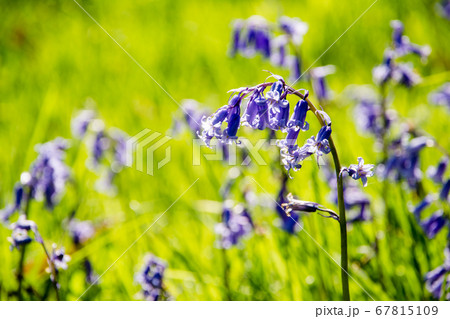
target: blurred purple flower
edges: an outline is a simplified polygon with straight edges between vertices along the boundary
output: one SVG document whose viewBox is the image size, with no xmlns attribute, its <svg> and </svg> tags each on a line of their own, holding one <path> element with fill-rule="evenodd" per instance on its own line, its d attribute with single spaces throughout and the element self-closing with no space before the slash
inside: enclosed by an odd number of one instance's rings
<svg viewBox="0 0 450 319">
<path fill-rule="evenodd" d="M 143 268 L 136 274 L 135 279 L 141 286 L 141 291 L 145 299 L 149 301 L 156 301 L 161 300 L 167 296 L 164 290 L 163 285 L 164 273 L 166 269 L 166 263 L 162 260 L 156 257 L 151 254 L 145 256 Z"/>
<path fill-rule="evenodd" d="M 450 1 L 448 0 L 441 0 L 440 3 L 436 3 L 436 7 L 438 12 L 440 15 L 448 20 L 450 20 Z"/>
<path fill-rule="evenodd" d="M 87 109 L 80 111 L 77 115 L 77 116 L 72 119 L 71 124 L 72 135 L 78 139 L 82 139 L 85 135 L 88 129 L 89 125 L 96 117 L 96 112 L 92 110 Z"/>
<path fill-rule="evenodd" d="M 448 83 L 443 84 L 440 88 L 433 92 L 429 94 L 429 102 L 435 105 L 447 107 L 450 111 L 450 82 L 446 82 Z"/>
<path fill-rule="evenodd" d="M 448 179 L 444 184 L 439 195 L 440 200 L 447 202 L 448 202 L 448 197 L 450 190 L 450 179 Z"/>
<path fill-rule="evenodd" d="M 403 56 L 411 53 L 419 56 L 424 59 L 428 57 L 431 52 L 430 47 L 426 45 L 422 46 L 417 45 L 410 42 L 409 37 L 403 35 L 404 30 L 404 26 L 402 22 L 398 20 L 393 20 L 390 24 L 393 29 L 393 33 L 392 35 L 393 41 L 393 45 L 395 52 L 397 56 Z"/>
<path fill-rule="evenodd" d="M 307 33 L 308 29 L 308 24 L 302 21 L 298 18 L 291 18 L 286 16 L 282 16 L 279 20 L 279 24 L 282 30 L 291 38 L 294 45 L 298 46 L 302 44 L 304 35 Z"/>
<path fill-rule="evenodd" d="M 423 220 L 420 224 L 425 233 L 430 239 L 434 238 L 437 234 L 448 222 L 448 221 L 444 214 L 442 210 L 438 210 L 425 220 Z"/>
<path fill-rule="evenodd" d="M 406 180 L 410 188 L 415 188 L 418 181 L 422 180 L 422 172 L 419 165 L 419 153 L 425 147 L 433 145 L 433 141 L 427 137 L 422 136 L 411 138 L 411 134 L 408 132 L 403 132 L 401 136 L 393 141 L 390 146 L 390 154 L 388 159 L 384 166 L 380 166 L 380 170 L 382 178 L 388 178 L 390 177 L 398 181 L 402 180 Z"/>
<path fill-rule="evenodd" d="M 440 299 L 443 291 L 442 286 L 445 281 L 446 283 L 446 291 L 450 286 L 450 248 L 447 246 L 444 251 L 445 259 L 443 265 L 440 266 L 429 272 L 425 276 L 425 281 L 427 290 L 437 299 Z M 446 293 L 445 299 L 450 300 L 450 293 Z"/>
<path fill-rule="evenodd" d="M 251 218 L 247 210 L 241 205 L 237 205 L 233 207 L 231 200 L 226 200 L 223 205 L 224 205 L 222 215 L 222 222 L 216 225 L 215 230 L 220 238 L 220 246 L 225 249 L 228 249 L 238 244 L 241 239 L 246 236 L 249 235 L 253 228 L 253 223 Z"/>
<path fill-rule="evenodd" d="M 443 177 L 447 168 L 449 162 L 449 158 L 447 156 L 443 156 L 436 167 L 429 167 L 428 172 L 427 170 L 428 175 L 434 182 L 439 184 L 444 182 L 443 181 Z"/>
<path fill-rule="evenodd" d="M 417 221 L 420 221 L 422 212 L 436 200 L 436 198 L 434 195 L 430 194 L 429 194 L 418 204 L 414 207 L 413 212 L 414 215 Z"/>
<path fill-rule="evenodd" d="M 309 73 L 315 95 L 320 101 L 326 101 L 330 99 L 331 93 L 327 85 L 325 78 L 326 76 L 335 73 L 335 65 L 325 65 L 327 66 L 317 67 L 310 70 Z"/>
<path fill-rule="evenodd" d="M 11 244 L 10 249 L 12 250 L 15 248 L 19 249 L 19 247 L 29 244 L 33 240 L 30 236 L 30 231 L 34 234 L 36 242 L 37 241 L 42 244 L 42 240 L 37 230 L 36 224 L 32 221 L 27 219 L 25 215 L 20 215 L 16 223 L 11 224 L 10 227 L 12 229 L 12 233 L 11 237 L 8 237 L 8 240 Z"/>
<path fill-rule="evenodd" d="M 84 243 L 91 238 L 92 238 L 95 232 L 94 226 L 93 226 L 92 222 L 88 221 L 80 221 L 74 218 L 73 217 L 68 224 L 68 229 L 75 245 L 83 244 Z"/>
<path fill-rule="evenodd" d="M 281 188 L 278 194 L 277 198 L 277 202 L 275 208 L 281 220 L 281 228 L 290 234 L 294 234 L 299 230 L 299 226 L 297 224 L 299 221 L 300 215 L 293 211 L 290 214 L 290 216 L 288 216 L 282 206 L 284 204 L 289 203 L 286 197 L 288 193 L 287 186 L 288 176 L 284 174 L 282 181 Z"/>
<path fill-rule="evenodd" d="M 9 219 L 15 212 L 20 211 L 22 202 L 24 197 L 24 189 L 22 184 L 20 183 L 16 183 L 14 190 L 15 199 L 13 204 L 7 205 L 4 209 L 0 210 L 0 222 L 6 223 Z"/>
<path fill-rule="evenodd" d="M 53 244 L 52 247 L 51 261 L 55 267 L 56 271 L 62 270 L 66 270 L 68 267 L 67 263 L 72 259 L 69 255 L 65 254 L 65 251 L 63 247 L 59 248 L 58 249 L 56 244 Z"/>
<path fill-rule="evenodd" d="M 46 208 L 53 209 L 59 196 L 63 193 L 66 183 L 71 175 L 68 167 L 64 162 L 65 152 L 68 147 L 68 143 L 63 138 L 57 138 L 54 140 L 37 146 L 36 148 L 39 154 L 37 158 L 33 163 L 30 170 L 31 176 L 30 181 L 28 185 L 31 189 L 32 198 L 45 199 Z"/>
</svg>

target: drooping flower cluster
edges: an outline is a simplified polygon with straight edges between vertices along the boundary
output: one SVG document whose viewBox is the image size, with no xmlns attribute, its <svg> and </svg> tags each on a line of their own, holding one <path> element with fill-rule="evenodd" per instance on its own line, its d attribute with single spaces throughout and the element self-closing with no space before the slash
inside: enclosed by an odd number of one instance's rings
<svg viewBox="0 0 450 319">
<path fill-rule="evenodd" d="M 29 171 L 21 174 L 20 180 L 15 186 L 15 199 L 13 204 L 9 205 L 0 212 L 1 218 L 5 223 L 13 213 L 26 209 L 29 201 L 33 199 L 44 201 L 45 205 L 48 209 L 53 209 L 64 191 L 67 182 L 70 176 L 70 170 L 64 162 L 66 149 L 68 148 L 68 142 L 60 137 L 43 144 L 38 144 L 36 148 L 38 155 L 36 159 L 32 164 Z"/>
<path fill-rule="evenodd" d="M 164 287 L 163 281 L 164 279 L 164 273 L 166 269 L 166 263 L 162 260 L 158 258 L 151 254 L 147 254 L 144 259 L 144 265 L 142 269 L 136 274 L 135 279 L 141 286 L 141 292 L 145 300 L 152 301 L 156 301 L 167 300 L 169 296 Z"/>
<path fill-rule="evenodd" d="M 237 20 L 233 21 L 232 40 L 230 51 L 231 57 L 239 53 L 247 57 L 252 57 L 259 52 L 265 58 L 270 58 L 271 63 L 275 66 L 284 68 L 290 70 L 290 78 L 294 81 L 300 78 L 301 74 L 301 61 L 299 51 L 304 36 L 308 30 L 308 24 L 302 21 L 298 18 L 293 18 L 282 16 L 279 20 L 278 24 L 270 24 L 267 20 L 260 16 L 253 16 L 245 20 Z"/>
<path fill-rule="evenodd" d="M 286 139 L 278 143 L 283 164 L 287 170 L 298 170 L 301 166 L 302 161 L 314 154 L 319 157 L 330 152 L 329 139 L 331 135 L 331 121 L 328 115 L 322 111 L 317 111 L 324 124 L 317 134 L 308 139 L 302 147 L 297 146 L 297 139 L 300 130 L 305 131 L 309 130 L 309 125 L 306 121 L 306 116 L 310 107 L 307 100 L 308 92 L 306 92 L 296 104 L 291 117 L 287 95 L 299 93 L 287 85 L 281 76 L 274 76 L 277 81 L 270 83 L 263 83 L 253 87 L 232 90 L 233 94 L 227 105 L 220 108 L 210 116 L 202 119 L 202 131 L 199 137 L 209 146 L 212 138 L 216 138 L 224 143 L 234 142 L 239 143 L 237 133 L 240 125 L 259 130 L 269 129 L 275 131 L 287 132 Z M 245 110 L 241 119 L 241 103 L 248 96 Z M 227 128 L 222 131 L 223 122 L 227 122 Z M 267 87 L 271 88 L 263 95 Z"/>
<path fill-rule="evenodd" d="M 420 46 L 411 42 L 408 37 L 403 34 L 404 29 L 403 22 L 395 20 L 390 22 L 393 29 L 392 40 L 392 44 L 390 48 L 386 49 L 382 64 L 373 68 L 373 74 L 374 82 L 379 85 L 383 85 L 391 80 L 395 83 L 409 87 L 413 86 L 421 80 L 420 76 L 413 70 L 413 67 L 411 63 L 398 62 L 397 59 L 409 54 L 416 54 L 424 60 L 427 58 L 431 51 L 430 46 Z"/>
<path fill-rule="evenodd" d="M 98 190 L 106 193 L 113 194 L 117 191 L 113 183 L 115 177 L 122 169 L 126 164 L 126 143 L 128 136 L 122 131 L 116 128 L 107 129 L 104 123 L 93 110 L 82 110 L 73 119 L 71 124 L 73 136 L 78 139 L 85 140 L 89 151 L 88 167 L 96 171 L 100 172 L 101 176 L 96 185 Z"/>
</svg>

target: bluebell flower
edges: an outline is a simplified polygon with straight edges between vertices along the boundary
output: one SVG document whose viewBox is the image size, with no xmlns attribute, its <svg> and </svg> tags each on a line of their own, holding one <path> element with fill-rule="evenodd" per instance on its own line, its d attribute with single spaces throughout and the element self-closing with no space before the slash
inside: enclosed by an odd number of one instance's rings
<svg viewBox="0 0 450 319">
<path fill-rule="evenodd" d="M 241 118 L 241 122 L 243 126 L 247 126 L 249 127 L 256 128 L 257 126 L 255 121 L 258 114 L 258 106 L 255 101 L 259 94 L 253 94 L 250 98 L 247 104 L 247 106 Z"/>
<path fill-rule="evenodd" d="M 246 35 L 241 41 L 240 47 L 240 51 L 245 55 L 252 56 L 256 53 L 260 53 L 263 57 L 268 58 L 271 52 L 271 35 L 269 31 L 269 27 L 267 21 L 263 17 L 259 16 L 252 16 L 246 20 L 246 26 L 247 30 Z"/>
<path fill-rule="evenodd" d="M 289 128 L 286 136 L 284 140 L 280 141 L 277 142 L 277 145 L 281 148 L 282 148 L 286 147 L 286 151 L 289 153 L 295 150 L 297 146 L 296 145 L 298 137 L 300 130 L 300 128 L 296 126 Z"/>
<path fill-rule="evenodd" d="M 434 238 L 437 234 L 448 222 L 448 221 L 442 210 L 438 210 L 425 220 L 423 220 L 420 224 L 425 233 L 430 239 Z"/>
<path fill-rule="evenodd" d="M 317 98 L 321 101 L 325 101 L 330 99 L 331 93 L 328 87 L 326 82 L 325 77 L 335 72 L 335 65 L 325 65 L 327 66 L 318 67 L 314 68 L 309 71 L 309 75 L 311 80 L 314 93 Z"/>
<path fill-rule="evenodd" d="M 426 147 L 433 145 L 433 140 L 423 136 L 416 137 L 411 139 L 409 132 L 404 132 L 400 137 L 392 142 L 390 146 L 390 155 L 382 170 L 381 174 L 383 178 L 391 177 L 398 181 L 402 180 L 406 180 L 410 188 L 415 188 L 418 181 L 420 181 L 422 177 L 422 172 L 419 166 L 419 155 L 421 150 Z"/>
<path fill-rule="evenodd" d="M 295 82 L 301 78 L 302 74 L 301 70 L 302 66 L 301 58 L 297 55 L 291 55 L 287 58 L 290 74 L 290 81 Z"/>
<path fill-rule="evenodd" d="M 275 207 L 275 209 L 279 216 L 281 220 L 281 228 L 290 234 L 296 233 L 299 229 L 298 223 L 301 216 L 294 211 L 290 212 L 290 216 L 287 215 L 282 205 L 288 203 L 288 199 L 286 197 L 288 193 L 287 190 L 287 186 L 288 176 L 284 175 L 282 181 L 280 190 L 277 197 L 277 201 Z"/>
<path fill-rule="evenodd" d="M 220 108 L 214 113 L 208 117 L 203 117 L 202 122 L 202 129 L 201 136 L 198 131 L 198 136 L 203 140 L 208 147 L 210 147 L 210 143 L 211 139 L 215 137 L 218 139 L 222 139 L 222 132 L 221 127 L 223 122 L 227 116 L 228 112 L 228 105 Z"/>
<path fill-rule="evenodd" d="M 349 215 L 347 219 L 347 223 L 352 223 L 366 221 L 370 220 L 370 217 L 368 209 L 370 204 L 370 201 L 366 194 L 359 189 L 359 188 L 355 186 L 345 185 L 344 188 L 344 201 L 346 210 L 351 210 L 355 208 L 357 214 Z M 337 191 L 336 193 L 336 204 L 337 202 Z"/>
<path fill-rule="evenodd" d="M 343 179 L 343 184 L 344 202 L 346 210 L 350 211 L 347 218 L 347 223 L 351 223 L 367 221 L 371 219 L 369 210 L 370 206 L 370 199 L 355 183 L 350 183 L 347 179 Z M 338 198 L 336 174 L 331 168 L 329 161 L 326 164 L 321 166 L 321 171 L 323 174 L 324 180 L 331 188 L 330 197 L 330 201 L 338 205 Z"/>
<path fill-rule="evenodd" d="M 382 114 L 381 107 L 378 103 L 372 100 L 367 99 L 359 101 L 355 108 L 356 123 L 359 129 L 364 132 L 368 132 L 378 137 L 381 133 L 383 125 L 381 117 Z"/>
<path fill-rule="evenodd" d="M 50 257 L 50 261 L 52 262 L 55 267 L 56 271 L 62 270 L 66 270 L 68 267 L 67 263 L 71 260 L 71 257 L 65 253 L 64 247 L 58 248 L 56 244 L 52 244 L 52 253 Z"/>
<path fill-rule="evenodd" d="M 280 35 L 273 39 L 272 44 L 272 49 L 273 47 L 272 53 L 270 58 L 272 65 L 279 67 L 283 67 L 287 65 L 288 61 L 287 50 L 288 42 L 289 40 L 287 35 Z"/>
<path fill-rule="evenodd" d="M 301 164 L 305 159 L 314 154 L 317 156 L 317 160 L 318 162 L 321 155 L 328 154 L 331 150 L 328 140 L 331 134 L 331 125 L 325 125 L 318 132 L 317 136 L 313 136 L 306 141 L 304 145 L 300 148 L 296 145 L 292 147 L 289 140 L 279 145 L 283 146 L 280 151 L 282 162 L 286 170 L 289 171 L 292 169 L 296 171 L 301 168 Z"/>
<path fill-rule="evenodd" d="M 287 125 L 290 128 L 294 127 L 294 126 L 303 131 L 305 131 L 309 130 L 309 124 L 306 120 L 307 111 L 309 110 L 309 106 L 306 100 L 308 96 L 308 92 L 307 92 L 302 100 L 298 101 L 294 109 L 294 111 Z"/>
<path fill-rule="evenodd" d="M 108 138 L 103 130 L 99 130 L 101 131 L 96 132 L 92 146 L 91 153 L 91 157 L 94 168 L 98 166 L 103 158 L 110 145 L 110 142 Z"/>
<path fill-rule="evenodd" d="M 443 181 L 443 177 L 447 168 L 449 162 L 449 158 L 447 156 L 443 156 L 436 167 L 429 167 L 428 172 L 427 170 L 428 175 L 434 182 L 439 184 L 444 182 Z"/>
<path fill-rule="evenodd" d="M 382 85 L 386 83 L 391 79 L 394 66 L 393 60 L 394 56 L 394 52 L 392 50 L 388 49 L 387 49 L 384 54 L 383 60 L 382 64 L 377 66 L 373 68 L 372 73 L 374 83 L 378 85 Z"/>
<path fill-rule="evenodd" d="M 450 111 L 450 82 L 446 82 L 448 83 L 443 84 L 439 89 L 429 94 L 429 102 L 435 105 L 447 107 Z"/>
<path fill-rule="evenodd" d="M 68 167 L 64 162 L 65 152 L 68 147 L 68 143 L 63 138 L 58 138 L 54 140 L 37 146 L 36 148 L 39 154 L 37 158 L 33 163 L 30 170 L 31 178 L 28 186 L 31 187 L 32 198 L 44 199 L 46 207 L 50 209 L 53 209 L 59 197 L 64 191 L 66 183 L 71 175 Z"/>
<path fill-rule="evenodd" d="M 448 197 L 450 190 L 450 179 L 448 179 L 444 184 L 439 195 L 440 200 L 447 202 L 448 202 Z"/>
<path fill-rule="evenodd" d="M 393 29 L 393 33 L 392 35 L 393 41 L 393 45 L 395 52 L 397 56 L 403 56 L 411 53 L 419 56 L 422 58 L 426 58 L 430 55 L 431 50 L 429 46 L 420 46 L 416 44 L 411 43 L 407 36 L 403 35 L 404 29 L 403 23 L 398 20 L 393 20 L 390 24 Z"/>
<path fill-rule="evenodd" d="M 92 238 L 95 232 L 95 229 L 91 221 L 80 221 L 74 218 L 69 221 L 68 226 L 67 226 L 73 241 L 75 245 L 83 244 L 84 243 L 91 238 Z"/>
<path fill-rule="evenodd" d="M 241 205 L 237 205 L 233 207 L 231 200 L 225 200 L 222 215 L 222 222 L 216 225 L 215 230 L 218 235 L 219 235 L 220 239 L 219 243 L 222 248 L 227 249 L 238 244 L 241 239 L 249 235 L 253 228 L 253 223 L 251 218 L 247 210 Z"/>
<path fill-rule="evenodd" d="M 278 103 L 280 102 L 284 88 L 284 81 L 280 80 L 278 80 L 272 84 L 271 88 L 266 94 L 266 98 L 269 106 L 272 107 L 278 107 Z"/>
<path fill-rule="evenodd" d="M 317 203 L 308 201 L 301 200 L 294 198 L 292 194 L 288 194 L 286 198 L 287 198 L 287 202 L 282 205 L 287 215 L 290 216 L 291 212 L 294 211 L 308 213 L 317 213 L 322 216 L 327 218 L 331 218 L 339 221 L 339 217 L 336 213 L 331 210 L 327 209 L 321 205 Z M 327 214 L 323 214 L 324 211 Z"/>
<path fill-rule="evenodd" d="M 84 267 L 84 268 L 86 275 L 86 279 L 85 277 L 86 283 L 87 283 L 91 285 L 99 283 L 98 282 L 99 277 L 98 276 L 95 272 L 93 268 L 92 264 L 88 258 L 85 258 L 84 263 L 83 261 Z"/>
<path fill-rule="evenodd" d="M 236 55 L 242 48 L 243 41 L 242 36 L 244 26 L 244 22 L 240 19 L 237 19 L 232 22 L 232 39 L 230 51 L 230 54 L 232 57 Z"/>
<path fill-rule="evenodd" d="M 202 118 L 202 130 L 201 135 L 198 131 L 198 136 L 203 140 L 208 147 L 210 147 L 210 142 L 213 137 L 215 137 L 224 143 L 228 143 L 232 140 L 236 140 L 237 138 L 236 134 L 240 124 L 240 112 L 241 94 L 231 96 L 228 104 L 220 108 L 210 116 Z M 224 122 L 228 122 L 228 126 L 222 133 L 221 127 Z"/>
<path fill-rule="evenodd" d="M 417 221 L 420 221 L 422 212 L 436 200 L 436 198 L 434 195 L 430 194 L 429 194 L 418 204 L 414 207 L 413 212 L 414 215 Z"/>
<path fill-rule="evenodd" d="M 427 290 L 432 294 L 435 298 L 440 299 L 443 291 L 442 286 L 445 281 L 446 283 L 446 289 L 449 289 L 450 285 L 450 248 L 447 246 L 444 251 L 445 259 L 443 265 L 440 266 L 429 272 L 425 276 L 425 281 Z M 445 299 L 450 300 L 450 293 L 446 293 Z"/>
<path fill-rule="evenodd" d="M 91 122 L 97 117 L 96 112 L 92 110 L 87 109 L 79 112 L 77 116 L 72 119 L 71 124 L 72 135 L 78 139 L 82 139 L 85 135 Z"/>
<path fill-rule="evenodd" d="M 438 3 L 436 3 L 436 6 L 437 10 L 440 15 L 448 20 L 450 20 L 450 1 L 448 0 L 442 0 Z"/>
<path fill-rule="evenodd" d="M 126 155 L 127 157 L 126 148 L 126 143 L 128 139 L 128 135 L 119 129 L 115 128 L 111 130 L 110 136 L 112 145 L 113 158 L 112 156 L 111 170 L 115 173 L 120 172 L 125 165 L 126 167 Z"/>
<path fill-rule="evenodd" d="M 307 150 L 308 153 L 317 154 L 317 160 L 319 160 L 319 157 L 325 154 L 328 154 L 331 150 L 328 139 L 329 140 L 332 130 L 330 125 L 326 125 L 321 127 L 316 137 L 313 136 L 309 139 L 308 139 L 303 147 Z"/>
<path fill-rule="evenodd" d="M 367 185 L 367 178 L 373 176 L 374 174 L 373 168 L 374 170 L 375 165 L 371 164 L 364 164 L 364 160 L 362 157 L 358 157 L 358 164 L 351 164 L 347 169 L 346 167 L 342 168 L 341 172 L 342 172 L 346 171 L 354 180 L 361 179 L 361 181 L 364 187 L 368 186 Z"/>
<path fill-rule="evenodd" d="M 141 286 L 141 291 L 145 299 L 149 301 L 157 301 L 167 299 L 168 295 L 165 291 L 163 283 L 165 270 L 166 270 L 166 263 L 162 260 L 158 258 L 151 254 L 145 256 L 143 268 L 136 274 L 135 279 Z"/>
<path fill-rule="evenodd" d="M 42 239 L 38 233 L 36 224 L 32 221 L 27 219 L 25 215 L 20 215 L 16 223 L 11 224 L 10 227 L 12 229 L 12 233 L 11 237 L 8 237 L 8 240 L 11 244 L 10 249 L 12 250 L 15 248 L 19 249 L 19 247 L 29 244 L 33 240 L 30 233 L 34 233 L 35 240 L 42 244 Z"/>
<path fill-rule="evenodd" d="M 201 130 L 201 122 L 204 117 L 208 115 L 206 109 L 200 105 L 200 103 L 195 100 L 188 99 L 181 101 L 181 106 L 183 113 L 184 120 L 191 132 L 197 137 L 197 132 Z"/>
<path fill-rule="evenodd" d="M 257 109 L 257 115 L 253 122 L 253 127 L 259 130 L 263 130 L 270 127 L 269 111 L 270 113 L 268 101 L 263 96 L 259 96 L 255 98 L 255 102 Z"/>
<path fill-rule="evenodd" d="M 417 84 L 421 81 L 421 77 L 415 72 L 411 63 L 400 63 L 395 66 L 395 67 L 392 72 L 392 78 L 395 83 L 403 85 L 406 87 L 411 87 Z"/>
<path fill-rule="evenodd" d="M 280 130 L 284 132 L 286 131 L 288 122 L 289 120 L 290 108 L 289 103 L 287 100 L 283 99 L 278 103 L 278 107 L 277 108 L 273 108 L 271 109 L 269 114 L 270 128 L 274 130 Z"/>
<path fill-rule="evenodd" d="M 290 36 L 294 45 L 298 46 L 302 44 L 304 35 L 307 33 L 308 29 L 308 24 L 302 21 L 298 18 L 291 18 L 286 16 L 282 16 L 279 20 L 279 24 L 281 28 L 285 33 L 286 34 Z"/>
<path fill-rule="evenodd" d="M 280 149 L 281 160 L 284 167 L 288 172 L 291 170 L 298 171 L 302 166 L 302 162 L 313 154 L 315 154 L 306 147 L 299 148 L 297 144 L 293 146 L 288 145 L 288 147 L 284 147 Z M 286 142 L 290 144 L 289 140 Z"/>
<path fill-rule="evenodd" d="M 9 219 L 15 212 L 20 211 L 22 203 L 24 196 L 24 188 L 22 184 L 20 183 L 16 183 L 14 190 L 15 199 L 13 204 L 7 205 L 4 209 L 0 210 L 0 222 L 7 222 Z"/>
</svg>

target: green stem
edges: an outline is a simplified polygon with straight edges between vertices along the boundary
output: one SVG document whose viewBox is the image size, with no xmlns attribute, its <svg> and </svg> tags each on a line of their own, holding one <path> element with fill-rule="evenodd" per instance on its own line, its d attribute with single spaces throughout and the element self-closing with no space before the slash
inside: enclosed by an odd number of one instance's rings
<svg viewBox="0 0 450 319">
<path fill-rule="evenodd" d="M 344 301 L 350 301 L 348 266 L 348 254 L 347 233 L 347 229 L 343 188 L 343 181 L 340 175 L 341 170 L 341 166 L 336 148 L 332 137 L 330 135 L 329 141 L 337 179 L 337 185 L 340 229 L 341 245 L 341 269 L 342 291 Z M 327 125 L 317 112 L 317 109 L 307 97 L 306 100 L 311 110 L 319 121 L 321 125 Z M 292 93 L 303 99 L 305 96 L 292 88 L 288 87 L 288 90 Z"/>
</svg>

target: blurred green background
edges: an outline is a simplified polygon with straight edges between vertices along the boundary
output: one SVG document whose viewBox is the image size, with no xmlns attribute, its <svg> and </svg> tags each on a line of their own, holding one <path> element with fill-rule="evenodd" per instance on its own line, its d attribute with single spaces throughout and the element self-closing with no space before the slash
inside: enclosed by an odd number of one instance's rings
<svg viewBox="0 0 450 319">
<path fill-rule="evenodd" d="M 96 192 L 93 187 L 98 176 L 85 168 L 86 149 L 74 143 L 66 160 L 81 188 L 78 193 L 71 185 L 53 212 L 47 212 L 41 203 L 33 203 L 29 217 L 36 221 L 46 242 L 64 245 L 72 258 L 67 271 L 61 272 L 61 290 L 64 300 L 75 300 L 87 289 L 81 264 L 84 256 L 89 256 L 96 272 L 100 275 L 128 248 L 130 244 L 198 178 L 198 182 L 101 278 L 100 283 L 82 297 L 87 300 L 135 300 L 140 289 L 133 277 L 148 251 L 168 262 L 165 282 L 167 289 L 176 300 L 223 300 L 230 294 L 234 300 L 340 300 L 340 269 L 303 231 L 291 237 L 277 226 L 277 216 L 273 208 L 257 206 L 250 211 L 259 228 L 241 247 L 227 251 L 230 268 L 229 292 L 223 283 L 223 252 L 216 248 L 214 226 L 221 217 L 219 189 L 229 169 L 220 162 L 202 162 L 202 166 L 192 166 L 192 137 L 186 132 L 171 141 L 172 160 L 152 176 L 127 168 L 118 175 L 118 196 L 110 197 Z M 34 145 L 60 136 L 70 138 L 70 121 L 75 112 L 92 99 L 106 124 L 134 135 L 145 128 L 164 133 L 171 129 L 173 116 L 181 114 L 178 106 L 73 1 L 0 1 L 0 146 L 0 208 L 12 201 L 14 184 L 35 158 Z M 258 14 L 274 22 L 282 15 L 299 17 L 310 25 L 301 49 L 305 68 L 314 61 L 372 4 L 372 0 L 350 1 L 110 1 L 79 1 L 79 3 L 178 101 L 193 98 L 215 109 L 227 102 L 229 89 L 262 83 L 268 74 L 261 71 L 267 69 L 287 77 L 286 71 L 275 68 L 258 56 L 252 59 L 227 57 L 232 20 Z M 364 157 L 367 163 L 374 163 L 380 158 L 373 148 L 374 139 L 357 134 L 351 105 L 342 92 L 350 84 L 371 84 L 371 68 L 381 62 L 383 52 L 391 38 L 390 20 L 398 19 L 404 22 L 406 33 L 414 43 L 431 45 L 432 52 L 427 64 L 413 61 L 424 81 L 412 90 L 396 88 L 392 107 L 435 137 L 445 149 L 449 149 L 447 109 L 426 106 L 428 93 L 450 79 L 450 22 L 437 14 L 434 1 L 378 1 L 314 66 L 334 64 L 338 71 L 327 78 L 336 98 L 325 107 L 333 120 L 333 133 L 343 165 L 355 163 L 358 155 Z M 423 275 L 443 262 L 444 232 L 431 242 L 411 224 L 408 204 L 417 202 L 398 184 L 388 198 L 381 198 L 382 183 L 373 178 L 365 190 L 372 198 L 371 212 L 375 215 L 374 222 L 354 225 L 349 228 L 350 275 L 376 300 L 427 300 L 433 298 L 424 288 Z M 328 198 L 329 186 L 317 177 L 318 167 L 309 160 L 289 183 L 290 191 L 302 198 L 319 202 L 335 208 Z M 0 300 L 7 300 L 17 284 L 14 274 L 19 258 L 18 251 L 9 252 L 10 229 L 0 226 Z M 304 227 L 334 259 L 339 260 L 339 235 L 337 223 L 315 216 L 304 216 Z M 99 226 L 95 236 L 83 249 L 75 251 L 61 223 L 80 201 L 76 218 L 94 220 Z M 266 189 L 270 196 L 249 178 L 242 181 L 269 202 L 278 192 L 280 173 L 267 165 L 245 171 Z M 25 275 L 27 284 L 39 290 L 48 279 L 45 259 L 40 248 L 33 244 L 27 253 Z M 395 210 L 396 226 L 387 225 L 383 216 L 383 200 Z M 351 279 L 350 286 L 353 300 L 370 300 L 369 296 Z M 437 162 L 438 152 L 426 150 L 421 164 L 424 168 Z M 277 160 L 278 149 L 274 146 L 262 153 L 267 160 Z M 377 234 L 379 238 L 379 258 L 374 258 L 373 243 Z M 306 138 L 319 128 L 314 122 L 311 130 L 299 138 Z M 247 137 L 265 136 L 249 133 Z M 306 83 L 297 86 L 310 89 Z"/>
</svg>

